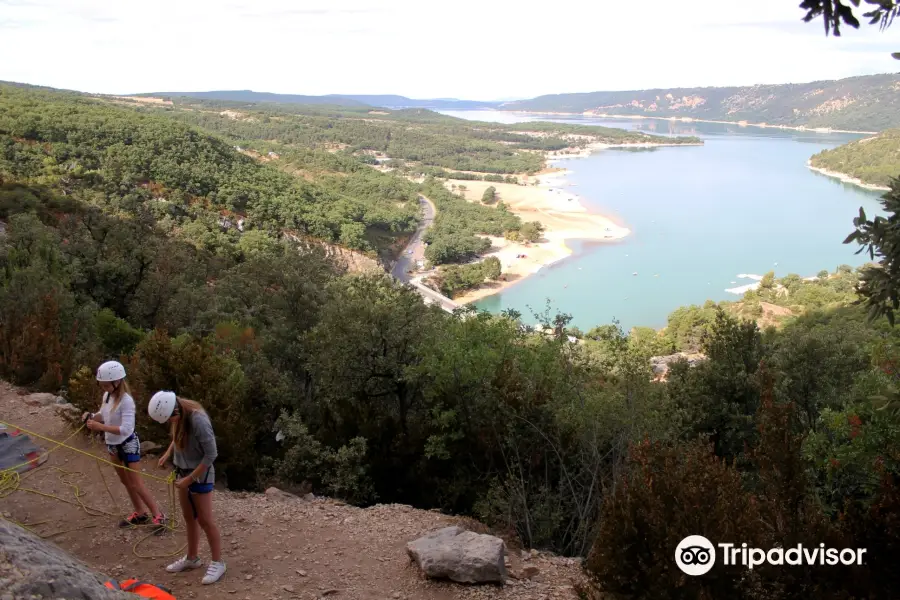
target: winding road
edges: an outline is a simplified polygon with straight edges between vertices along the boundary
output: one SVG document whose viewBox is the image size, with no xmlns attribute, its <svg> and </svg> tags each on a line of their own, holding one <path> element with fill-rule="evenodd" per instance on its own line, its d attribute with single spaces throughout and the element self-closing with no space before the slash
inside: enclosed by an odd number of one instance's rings
<svg viewBox="0 0 900 600">
<path fill-rule="evenodd" d="M 391 274 L 395 279 L 413 286 L 428 303 L 436 303 L 444 310 L 451 313 L 460 306 L 448 298 L 422 284 L 420 280 L 422 276 L 413 276 L 409 271 L 415 271 L 417 262 L 424 259 L 424 253 L 425 245 L 422 239 L 424 233 L 433 223 L 436 213 L 436 208 L 432 201 L 425 197 L 420 195 L 418 204 L 422 207 L 424 214 L 423 219 L 409 243 L 391 269 Z"/>
</svg>

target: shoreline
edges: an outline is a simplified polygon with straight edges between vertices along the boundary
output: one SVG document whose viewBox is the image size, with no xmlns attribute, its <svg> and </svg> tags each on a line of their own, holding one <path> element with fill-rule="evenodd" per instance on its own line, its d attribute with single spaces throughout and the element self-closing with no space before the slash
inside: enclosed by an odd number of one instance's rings
<svg viewBox="0 0 900 600">
<path fill-rule="evenodd" d="M 873 184 L 869 184 L 864 182 L 858 178 L 853 177 L 847 174 L 818 167 L 813 166 L 811 160 L 807 160 L 807 166 L 810 170 L 831 178 L 837 179 L 845 183 L 851 184 L 861 188 L 873 191 L 890 191 L 890 187 Z"/>
<path fill-rule="evenodd" d="M 484 189 L 492 185 L 509 211 L 521 218 L 523 222 L 538 221 L 545 227 L 542 239 L 534 243 L 512 242 L 501 237 L 490 237 L 493 246 L 482 258 L 496 256 L 501 262 L 501 280 L 485 283 L 477 288 L 464 291 L 452 300 L 460 305 L 469 304 L 501 292 L 541 270 L 573 255 L 574 251 L 567 242 L 577 240 L 605 243 L 619 242 L 633 232 L 618 224 L 612 218 L 588 211 L 578 195 L 565 188 L 571 187 L 566 177 L 571 171 L 552 166 L 553 161 L 590 156 L 593 151 L 611 146 L 605 144 L 592 144 L 587 148 L 576 153 L 557 156 L 547 155 L 547 169 L 533 178 L 539 181 L 538 186 L 463 180 L 446 180 L 446 187 L 462 184 L 466 186 L 465 196 L 468 201 L 479 202 Z"/>
<path fill-rule="evenodd" d="M 688 123 L 711 123 L 733 125 L 744 127 L 756 127 L 766 129 L 780 129 L 798 131 L 806 131 L 814 133 L 842 133 L 872 135 L 876 135 L 880 132 L 835 129 L 829 128 L 812 128 L 804 126 L 792 126 L 763 123 L 751 123 L 743 121 L 708 120 L 689 117 L 666 117 L 642 115 L 621 115 L 602 113 L 596 113 L 591 111 L 575 112 L 524 111 L 506 110 L 501 112 L 506 112 L 518 114 L 564 116 L 580 116 L 615 119 L 647 119 Z"/>
<path fill-rule="evenodd" d="M 596 152 L 608 149 L 625 148 L 649 148 L 672 147 L 701 147 L 706 145 L 703 143 L 677 143 L 655 142 L 642 142 L 611 144 L 603 142 L 592 142 L 583 149 L 579 149 L 576 151 L 566 152 L 566 150 L 555 151 L 547 153 L 546 159 L 548 164 L 561 160 L 577 158 L 585 158 L 590 156 Z"/>
</svg>

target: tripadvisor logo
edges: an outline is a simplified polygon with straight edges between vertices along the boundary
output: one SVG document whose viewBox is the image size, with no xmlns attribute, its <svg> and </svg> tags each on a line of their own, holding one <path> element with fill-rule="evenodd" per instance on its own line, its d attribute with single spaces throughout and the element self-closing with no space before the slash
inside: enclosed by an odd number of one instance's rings
<svg viewBox="0 0 900 600">
<path fill-rule="evenodd" d="M 688 575 L 697 576 L 707 573 L 715 564 L 716 553 L 715 548 L 711 542 L 705 537 L 697 535 L 692 535 L 685 538 L 678 544 L 675 554 L 676 563 L 681 570 Z"/>
<path fill-rule="evenodd" d="M 826 548 L 824 543 L 812 548 L 805 547 L 801 544 L 791 548 L 776 547 L 768 550 L 748 547 L 748 544 L 720 543 L 715 545 L 703 536 L 692 535 L 681 540 L 675 551 L 676 564 L 686 575 L 699 576 L 708 572 L 715 566 L 717 554 L 716 545 L 721 553 L 721 564 L 728 566 L 743 565 L 749 569 L 766 564 L 775 566 L 792 565 L 862 565 L 866 549 L 846 549 Z"/>
</svg>

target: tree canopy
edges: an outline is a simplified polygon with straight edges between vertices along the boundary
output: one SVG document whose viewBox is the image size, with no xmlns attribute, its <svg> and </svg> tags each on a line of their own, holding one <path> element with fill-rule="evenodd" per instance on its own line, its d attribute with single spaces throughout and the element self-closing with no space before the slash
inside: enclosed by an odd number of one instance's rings
<svg viewBox="0 0 900 600">
<path fill-rule="evenodd" d="M 828 170 L 833 172 L 845 174 L 858 179 L 865 183 L 883 186 L 888 186 L 893 178 L 900 175 L 900 129 L 891 129 L 880 133 L 876 136 L 856 141 L 831 149 L 824 150 L 810 158 L 811 166 Z"/>
</svg>

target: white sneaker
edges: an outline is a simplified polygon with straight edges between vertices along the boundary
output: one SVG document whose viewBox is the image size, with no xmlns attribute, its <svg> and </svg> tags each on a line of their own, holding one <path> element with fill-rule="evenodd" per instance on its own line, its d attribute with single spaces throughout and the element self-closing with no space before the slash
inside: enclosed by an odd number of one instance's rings
<svg viewBox="0 0 900 600">
<path fill-rule="evenodd" d="M 178 573 L 186 570 L 198 568 L 203 565 L 199 557 L 190 560 L 186 555 L 177 561 L 167 566 L 166 570 L 171 573 Z"/>
<path fill-rule="evenodd" d="M 202 584 L 206 585 L 216 583 L 226 571 L 226 566 L 223 560 L 218 562 L 213 561 L 209 565 L 205 576 L 202 581 Z"/>
</svg>

